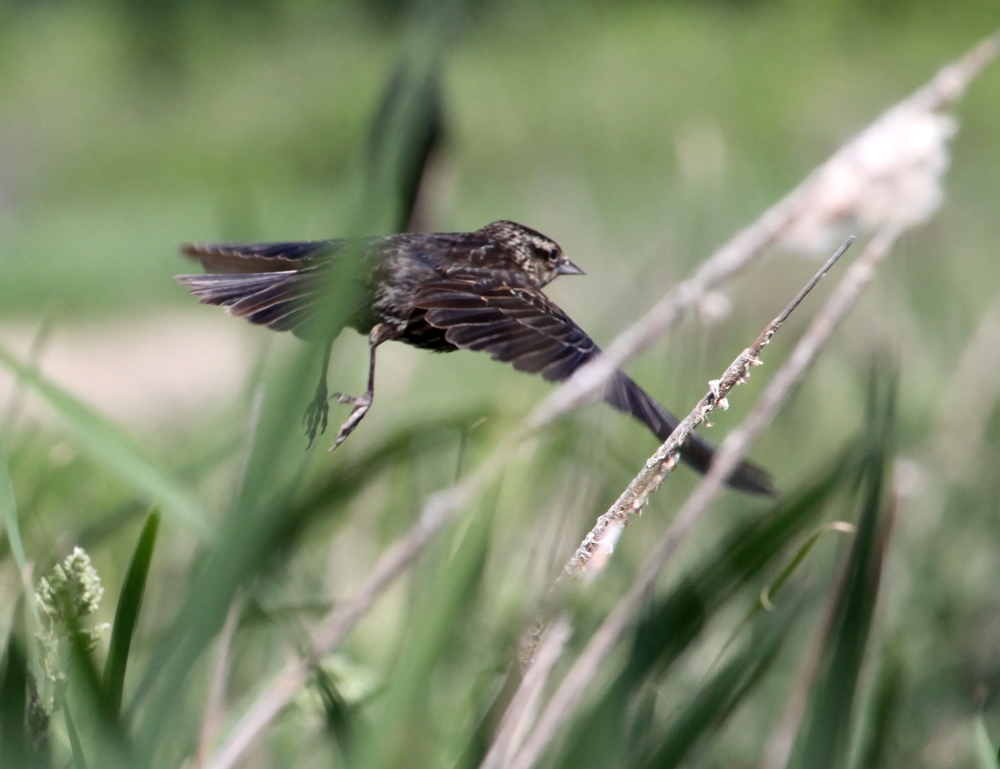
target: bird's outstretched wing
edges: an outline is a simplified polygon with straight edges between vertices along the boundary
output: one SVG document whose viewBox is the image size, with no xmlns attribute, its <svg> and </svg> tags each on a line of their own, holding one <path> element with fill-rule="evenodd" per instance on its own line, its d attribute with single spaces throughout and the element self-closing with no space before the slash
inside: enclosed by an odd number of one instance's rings
<svg viewBox="0 0 1000 769">
<path fill-rule="evenodd" d="M 510 363 L 518 370 L 542 375 L 547 381 L 563 381 L 581 366 L 598 355 L 600 350 L 590 337 L 541 291 L 529 286 L 516 287 L 494 284 L 471 277 L 450 277 L 427 284 L 418 291 L 414 304 L 425 311 L 424 320 L 430 325 L 444 330 L 447 341 L 460 348 L 489 352 L 494 359 Z M 638 419 L 663 441 L 667 438 L 679 421 L 623 372 L 617 371 L 606 386 L 602 397 L 609 405 Z M 775 493 L 768 473 L 755 465 L 743 463 L 729 479 L 729 486 L 762 495 Z M 698 436 L 692 436 L 682 449 L 682 459 L 701 473 L 707 472 L 714 453 L 714 447 Z"/>
<path fill-rule="evenodd" d="M 598 354 L 599 350 L 590 337 L 540 291 L 533 288 L 483 283 L 472 278 L 451 277 L 427 283 L 418 290 L 413 304 L 418 308 L 425 310 L 424 320 L 431 325 L 444 330 L 447 341 L 459 348 L 489 352 L 494 359 L 512 363 L 517 370 L 542 375 L 547 381 L 561 381 L 569 377 L 578 367 Z"/>
</svg>

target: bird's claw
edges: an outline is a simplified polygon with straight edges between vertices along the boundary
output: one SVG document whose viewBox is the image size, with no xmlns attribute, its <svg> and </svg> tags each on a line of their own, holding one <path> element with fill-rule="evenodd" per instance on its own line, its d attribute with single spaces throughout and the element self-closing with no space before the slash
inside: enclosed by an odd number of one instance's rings
<svg viewBox="0 0 1000 769">
<path fill-rule="evenodd" d="M 373 393 L 369 391 L 360 396 L 351 396 L 341 393 L 337 393 L 331 397 L 336 397 L 339 403 L 349 404 L 355 406 L 348 418 L 340 428 L 335 439 L 334 444 L 328 451 L 332 451 L 342 444 L 358 425 L 369 409 L 373 400 Z"/>
<path fill-rule="evenodd" d="M 314 398 L 307 407 L 303 419 L 309 441 L 307 449 L 311 446 L 317 435 L 325 432 L 328 425 L 329 401 L 336 398 L 337 402 L 350 405 L 354 407 L 348 418 L 339 429 L 333 445 L 329 450 L 337 448 L 353 432 L 372 404 L 373 396 L 372 392 L 367 392 L 361 396 L 352 396 L 341 393 L 328 394 L 324 383 L 318 387 Z"/>
<path fill-rule="evenodd" d="M 372 397 L 370 393 L 366 393 L 361 396 L 353 396 L 338 392 L 330 396 L 330 399 L 336 398 L 339 403 L 353 405 L 357 407 L 362 406 L 369 407 L 372 402 Z"/>
<path fill-rule="evenodd" d="M 317 434 L 321 434 L 325 432 L 328 425 L 329 399 L 325 385 L 321 385 L 317 390 L 315 397 L 307 407 L 303 417 L 303 421 L 309 441 L 307 449 L 311 447 Z"/>
</svg>

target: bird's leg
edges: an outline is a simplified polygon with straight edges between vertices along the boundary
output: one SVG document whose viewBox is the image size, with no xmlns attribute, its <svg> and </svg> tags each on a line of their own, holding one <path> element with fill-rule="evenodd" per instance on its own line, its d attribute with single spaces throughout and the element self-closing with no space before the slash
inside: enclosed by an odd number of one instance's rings
<svg viewBox="0 0 1000 769">
<path fill-rule="evenodd" d="M 321 434 L 325 432 L 328 423 L 329 399 L 327 388 L 327 374 L 333 341 L 329 339 L 324 348 L 324 353 L 320 373 L 320 377 L 313 400 L 308 405 L 304 414 L 303 420 L 309 440 L 308 449 L 316 437 L 317 432 Z"/>
<path fill-rule="evenodd" d="M 376 353 L 376 349 L 379 344 L 392 338 L 396 335 L 395 331 L 385 324 L 376 324 L 369 334 L 369 342 L 370 354 L 368 384 L 366 392 L 360 396 L 352 396 L 337 392 L 335 395 L 340 403 L 351 404 L 354 408 L 345 423 L 340 427 L 333 446 L 328 450 L 331 451 L 343 443 L 354 430 L 368 411 L 373 401 Z"/>
</svg>

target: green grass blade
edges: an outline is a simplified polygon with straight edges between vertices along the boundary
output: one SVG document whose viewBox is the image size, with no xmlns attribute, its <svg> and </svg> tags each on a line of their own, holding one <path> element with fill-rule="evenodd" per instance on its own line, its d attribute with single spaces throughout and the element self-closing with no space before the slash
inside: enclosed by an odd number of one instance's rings
<svg viewBox="0 0 1000 769">
<path fill-rule="evenodd" d="M 904 696 L 904 669 L 898 652 L 889 644 L 881 650 L 881 667 L 866 706 L 865 712 L 860 722 L 859 738 L 852 766 L 856 769 L 874 769 L 888 764 L 887 755 L 894 742 L 893 730 L 902 708 Z"/>
<path fill-rule="evenodd" d="M 228 515 L 217 544 L 206 556 L 185 601 L 171 626 L 157 647 L 128 708 L 130 719 L 140 708 L 145 711 L 138 742 L 140 750 L 152 753 L 168 728 L 162 713 L 170 713 L 177 699 L 183 695 L 183 679 L 222 624 L 233 594 L 239 586 L 268 576 L 278 571 L 313 520 L 322 515 L 326 521 L 346 513 L 348 501 L 376 478 L 411 455 L 418 437 L 423 448 L 440 441 L 455 440 L 457 414 L 445 419 L 416 425 L 402 429 L 363 453 L 353 456 L 334 466 L 318 486 L 292 497 L 291 491 L 280 497 L 268 496 L 274 502 L 257 514 L 240 519 L 238 515 Z"/>
<path fill-rule="evenodd" d="M 788 769 L 837 768 L 846 765 L 852 742 L 854 706 L 875 608 L 892 519 L 890 514 L 882 515 L 886 504 L 884 490 L 885 476 L 891 461 L 895 404 L 894 382 L 888 385 L 876 374 L 871 387 L 867 434 L 868 442 L 861 467 L 861 481 L 858 495 L 860 510 L 856 535 L 835 596 L 830 630 L 824 641 L 821 663 L 806 714 L 798 732 Z"/>
<path fill-rule="evenodd" d="M 155 511 L 150 514 L 142 531 L 131 561 L 120 595 L 115 616 L 103 681 L 105 697 L 111 716 L 117 719 L 120 712 L 127 664 L 132 640 L 137 623 L 156 540 L 160 521 L 160 513 Z"/>
<path fill-rule="evenodd" d="M 342 757 L 344 749 L 351 745 L 353 733 L 355 729 L 356 709 L 345 699 L 340 690 L 338 681 L 325 671 L 322 666 L 318 666 L 315 672 L 315 684 L 322 703 L 326 731 Z"/>
<path fill-rule="evenodd" d="M 8 640 L 3 658 L 0 661 L 0 766 L 26 766 L 30 751 L 30 742 L 26 733 L 26 711 L 28 696 L 28 679 L 27 658 L 13 631 Z"/>
<path fill-rule="evenodd" d="M 58 696 L 59 704 L 63 717 L 71 747 L 73 760 L 73 766 L 77 769 L 88 769 L 88 763 L 85 755 L 81 738 L 70 709 L 69 703 L 64 696 Z"/>
<path fill-rule="evenodd" d="M 680 764 L 701 739 L 717 731 L 735 709 L 753 689 L 771 666 L 798 612 L 786 609 L 777 616 L 760 616 L 756 622 L 756 630 L 742 649 L 700 686 L 691 699 L 672 720 L 669 727 L 647 759 L 638 765 L 645 769 L 670 769 Z"/>
<path fill-rule="evenodd" d="M 26 555 L 20 533 L 18 516 L 12 481 L 9 472 L 2 434 L 0 434 L 0 517 L 6 530 L 9 545 L 17 566 L 25 596 L 27 611 L 33 621 L 35 630 L 40 627 L 40 623 L 37 606 L 34 599 L 34 591 L 28 574 Z"/>
<path fill-rule="evenodd" d="M 757 519 L 734 529 L 711 556 L 706 557 L 690 572 L 676 589 L 653 605 L 637 629 L 632 651 L 620 683 L 630 690 L 654 670 L 666 668 L 697 634 L 709 616 L 740 588 L 774 565 L 776 559 L 793 540 L 812 524 L 822 511 L 824 502 L 839 489 L 846 470 L 846 460 L 835 464 L 832 468 L 804 489 L 787 497 Z"/>
<path fill-rule="evenodd" d="M 437 675 L 445 676 L 455 648 L 454 639 L 474 615 L 491 534 L 492 509 L 485 509 L 475 514 L 452 557 L 447 557 L 452 545 L 440 540 L 427 558 L 430 577 L 421 593 L 422 599 L 413 609 L 411 623 L 412 630 L 403 637 L 396 661 L 382 696 L 380 716 L 357 742 L 357 748 L 345 763 L 359 769 L 415 769 L 435 766 L 434 749 L 423 737 L 434 721 L 428 712 L 427 699 Z"/>
<path fill-rule="evenodd" d="M 996 748 L 991 741 L 983 719 L 981 715 L 976 718 L 974 726 L 975 738 L 975 769 L 1000 769 L 1000 757 Z"/>
<path fill-rule="evenodd" d="M 69 613 L 65 618 L 65 633 L 59 642 L 67 647 L 64 659 L 66 678 L 64 683 L 56 686 L 56 698 L 63 713 L 74 756 L 75 766 L 87 766 L 86 756 L 90 754 L 93 764 L 104 769 L 123 769 L 136 765 L 127 733 L 110 708 L 94 656 L 90 640 L 77 618 Z M 79 718 L 73 716 L 74 711 Z"/>
<path fill-rule="evenodd" d="M 20 535 L 15 497 L 4 448 L 2 432 L 0 434 L 0 512 L 5 527 L 10 548 L 21 575 L 25 575 L 27 566 L 26 555 Z"/>
<path fill-rule="evenodd" d="M 819 479 L 777 503 L 771 511 L 748 523 L 735 527 L 714 552 L 708 554 L 669 592 L 652 603 L 638 627 L 624 668 L 602 697 L 577 723 L 567 744 L 567 750 L 558 765 L 562 767 L 613 766 L 640 739 L 626 737 L 626 719 L 634 697 L 671 666 L 696 639 L 708 620 L 735 592 L 774 565 L 777 558 L 789 544 L 813 523 L 824 508 L 824 504 L 841 486 L 850 452 L 845 452 L 841 462 L 827 463 L 828 468 Z"/>
<path fill-rule="evenodd" d="M 150 460 L 117 428 L 31 368 L 22 363 L 4 348 L 0 346 L 0 361 L 18 375 L 23 382 L 45 399 L 62 420 L 78 447 L 141 496 L 159 506 L 165 514 L 171 515 L 199 538 L 208 539 L 211 532 L 207 515 L 199 503 L 181 483 L 159 468 Z"/>
<path fill-rule="evenodd" d="M 397 65 L 383 92 L 381 101 L 372 122 L 366 152 L 368 160 L 366 169 L 368 185 L 375 185 L 382 181 L 394 194 L 382 193 L 394 215 L 392 232 L 404 232 L 411 228 L 418 205 L 421 187 L 433 154 L 441 147 L 444 131 L 444 114 L 440 72 L 436 64 L 426 67 L 415 66 L 408 56 L 403 56 Z M 401 141 L 394 133 L 400 125 L 405 125 L 407 130 Z M 387 179 L 381 180 L 380 175 L 388 175 Z"/>
<path fill-rule="evenodd" d="M 745 627 L 761 612 L 773 607 L 771 598 L 777 594 L 791 578 L 805 561 L 807 557 L 817 543 L 828 533 L 854 533 L 854 526 L 841 521 L 834 521 L 821 526 L 810 535 L 806 539 L 798 548 L 789 561 L 761 593 L 760 599 L 750 608 L 720 652 L 720 658 L 734 641 L 740 637 Z"/>
</svg>

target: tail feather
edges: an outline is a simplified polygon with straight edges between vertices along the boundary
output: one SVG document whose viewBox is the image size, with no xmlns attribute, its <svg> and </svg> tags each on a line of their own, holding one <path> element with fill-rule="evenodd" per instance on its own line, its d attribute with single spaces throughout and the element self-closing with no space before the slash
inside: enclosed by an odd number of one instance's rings
<svg viewBox="0 0 1000 769">
<path fill-rule="evenodd" d="M 238 274 L 179 275 L 176 280 L 189 288 L 190 293 L 198 297 L 200 302 L 223 307 L 232 315 L 280 331 L 290 330 L 302 337 L 310 315 L 305 309 L 313 303 L 310 271 L 288 271 Z"/>
<path fill-rule="evenodd" d="M 679 420 L 650 396 L 627 375 L 619 371 L 609 380 L 604 393 L 604 400 L 614 408 L 632 416 L 647 426 L 661 441 L 665 441 L 679 424 Z M 727 480 L 729 487 L 756 494 L 775 495 L 775 490 L 769 472 L 749 462 L 742 462 Z M 697 435 L 692 435 L 681 449 L 681 460 L 703 475 L 709 469 L 715 454 L 715 446 Z"/>
</svg>

